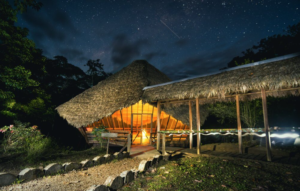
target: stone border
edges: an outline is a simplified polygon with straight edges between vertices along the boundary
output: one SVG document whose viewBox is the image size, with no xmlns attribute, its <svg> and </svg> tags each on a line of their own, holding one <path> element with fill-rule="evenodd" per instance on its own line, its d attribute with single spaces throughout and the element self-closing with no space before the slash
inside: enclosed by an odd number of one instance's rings
<svg viewBox="0 0 300 191">
<path fill-rule="evenodd" d="M 162 161 L 167 161 L 171 158 L 175 158 L 179 156 L 183 156 L 181 152 L 171 152 L 173 153 L 162 155 L 157 155 L 155 156 L 151 159 L 146 160 L 142 160 L 137 168 L 135 168 L 139 170 L 131 170 L 122 172 L 119 176 L 114 176 L 116 177 L 110 176 L 108 177 L 103 185 L 93 185 L 89 187 L 86 191 L 115 191 L 122 188 L 125 185 L 133 181 L 139 177 L 143 177 L 143 175 L 149 168 L 160 166 L 162 163 Z"/>
<path fill-rule="evenodd" d="M 2 186 L 6 186 L 10 185 L 19 179 L 26 182 L 32 180 L 39 178 L 39 177 L 48 176 L 54 175 L 58 173 L 65 173 L 73 170 L 82 169 L 99 165 L 107 163 L 113 160 L 114 159 L 118 159 L 120 160 L 124 158 L 128 158 L 130 154 L 125 151 L 122 153 L 117 153 L 119 154 L 114 153 L 113 155 L 107 154 L 103 156 L 99 156 L 95 157 L 92 159 L 87 159 L 78 163 L 72 162 L 68 162 L 61 165 L 62 164 L 53 163 L 48 165 L 44 168 L 43 169 L 35 168 L 26 168 L 20 171 L 19 175 L 17 176 L 7 172 L 0 172 L 0 189 Z M 103 190 L 103 185 L 101 188 L 95 190 Z M 117 158 L 113 157 L 117 155 Z"/>
</svg>

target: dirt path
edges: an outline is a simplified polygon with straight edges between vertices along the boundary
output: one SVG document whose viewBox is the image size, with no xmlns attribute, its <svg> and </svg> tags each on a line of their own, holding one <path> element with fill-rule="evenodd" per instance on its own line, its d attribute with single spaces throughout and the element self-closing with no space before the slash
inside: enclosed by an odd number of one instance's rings
<svg viewBox="0 0 300 191">
<path fill-rule="evenodd" d="M 4 187 L 0 187 L 0 190 L 5 190 L 14 191 L 16 190 L 21 191 L 39 191 L 43 190 L 56 191 L 81 191 L 85 190 L 91 186 L 95 184 L 103 184 L 108 176 L 115 176 L 119 175 L 124 171 L 133 169 L 137 169 L 141 159 L 135 158 L 128 158 L 119 161 L 113 162 L 92 167 L 86 170 L 71 171 L 69 173 L 52 176 L 37 179 L 26 183 L 8 186 Z"/>
</svg>

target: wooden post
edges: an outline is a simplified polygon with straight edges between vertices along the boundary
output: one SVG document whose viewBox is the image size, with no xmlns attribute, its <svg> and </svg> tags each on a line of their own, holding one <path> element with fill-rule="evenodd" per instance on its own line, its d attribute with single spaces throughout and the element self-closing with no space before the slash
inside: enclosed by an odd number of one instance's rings
<svg viewBox="0 0 300 191">
<path fill-rule="evenodd" d="M 143 142 L 143 103 L 141 102 L 142 103 L 142 107 L 141 120 L 141 133 L 140 144 L 144 143 Z"/>
<path fill-rule="evenodd" d="M 193 143 L 193 135 L 191 131 L 192 131 L 192 104 L 190 100 L 189 103 L 189 116 L 190 130 L 190 149 L 192 149 Z"/>
<path fill-rule="evenodd" d="M 107 142 L 107 150 L 106 154 L 108 154 L 109 146 L 109 137 L 107 137 L 108 141 Z"/>
<path fill-rule="evenodd" d="M 124 126 L 122 114 L 121 109 L 120 110 L 121 121 L 123 129 L 124 131 Z"/>
<path fill-rule="evenodd" d="M 196 98 L 196 112 L 197 128 L 197 132 L 198 130 L 197 135 L 197 154 L 200 155 L 201 153 L 201 141 L 200 126 L 200 117 L 199 102 L 199 98 Z"/>
<path fill-rule="evenodd" d="M 170 117 L 170 115 L 169 115 L 166 126 L 165 131 L 167 130 L 167 127 L 169 123 Z"/>
<path fill-rule="evenodd" d="M 243 153 L 242 142 L 242 130 L 241 126 L 240 111 L 239 101 L 239 97 L 240 96 L 236 95 L 236 105 L 237 119 L 238 137 L 239 149 L 239 153 L 241 154 Z"/>
<path fill-rule="evenodd" d="M 264 124 L 264 130 L 266 135 L 265 140 L 266 138 L 266 147 L 267 157 L 267 161 L 272 161 L 271 154 L 271 149 L 270 134 L 269 130 L 268 115 L 267 109 L 266 94 L 264 89 L 261 89 L 262 101 L 263 110 Z"/>
<path fill-rule="evenodd" d="M 152 141 L 151 143 L 152 139 L 151 141 L 152 137 L 152 133 L 153 123 L 153 111 L 151 115 L 151 120 L 150 133 L 149 144 L 152 145 Z"/>
<path fill-rule="evenodd" d="M 160 102 L 158 100 L 157 105 L 157 143 L 156 147 L 157 145 L 157 150 L 161 149 L 160 148 L 160 132 L 159 134 L 160 128 L 160 124 L 161 126 L 160 121 L 160 117 L 161 111 L 159 110 L 161 110 L 160 106 Z"/>
<path fill-rule="evenodd" d="M 127 152 L 130 153 L 131 147 L 131 135 L 132 134 L 128 133 L 127 138 Z"/>
<path fill-rule="evenodd" d="M 163 134 L 162 135 L 162 155 L 165 155 L 166 153 L 166 137 L 165 139 L 166 135 L 165 133 Z"/>
<path fill-rule="evenodd" d="M 177 118 L 174 129 L 175 131 L 177 126 L 178 120 Z"/>
</svg>

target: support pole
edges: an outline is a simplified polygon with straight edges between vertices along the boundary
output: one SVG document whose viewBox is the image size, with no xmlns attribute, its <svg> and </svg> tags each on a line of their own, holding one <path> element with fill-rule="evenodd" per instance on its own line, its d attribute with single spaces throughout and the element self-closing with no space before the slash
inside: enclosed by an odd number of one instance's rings
<svg viewBox="0 0 300 191">
<path fill-rule="evenodd" d="M 152 145 L 152 139 L 151 141 L 152 137 L 152 133 L 153 123 L 153 113 L 152 111 L 151 117 L 151 121 L 150 132 L 149 145 Z"/>
<path fill-rule="evenodd" d="M 163 134 L 162 135 L 162 155 L 165 155 L 166 153 L 166 137 L 165 139 L 166 135 L 165 133 Z"/>
<path fill-rule="evenodd" d="M 157 143 L 156 147 L 157 145 L 157 150 L 161 149 L 160 148 L 160 132 L 159 134 L 160 128 L 160 124 L 161 126 L 160 121 L 160 116 L 161 112 L 160 103 L 158 100 L 157 105 Z"/>
<path fill-rule="evenodd" d="M 190 149 L 192 149 L 193 143 L 193 135 L 191 131 L 192 131 L 192 104 L 190 100 L 189 103 L 189 116 L 190 130 Z"/>
<path fill-rule="evenodd" d="M 132 134 L 128 133 L 127 138 L 127 152 L 130 153 L 131 147 L 131 135 Z"/>
<path fill-rule="evenodd" d="M 271 149 L 270 134 L 269 129 L 268 116 L 267 105 L 266 98 L 266 94 L 264 89 L 261 89 L 262 103 L 263 109 L 264 125 L 264 130 L 266 135 L 265 140 L 266 138 L 266 147 L 267 157 L 267 161 L 272 161 L 271 156 Z"/>
<path fill-rule="evenodd" d="M 122 114 L 121 109 L 120 110 L 121 121 L 123 129 L 124 131 L 124 126 Z"/>
<path fill-rule="evenodd" d="M 140 143 L 142 146 L 143 140 L 143 102 L 141 102 L 142 106 L 141 120 L 141 134 Z"/>
<path fill-rule="evenodd" d="M 197 132 L 198 130 L 197 135 L 197 154 L 200 155 L 201 153 L 201 141 L 200 126 L 200 117 L 199 102 L 199 98 L 196 98 L 196 112 L 197 128 Z"/>
<path fill-rule="evenodd" d="M 238 136 L 239 152 L 241 154 L 243 153 L 242 142 L 242 130 L 241 125 L 240 112 L 239 97 L 240 96 L 236 95 L 236 104 L 237 120 Z"/>
</svg>

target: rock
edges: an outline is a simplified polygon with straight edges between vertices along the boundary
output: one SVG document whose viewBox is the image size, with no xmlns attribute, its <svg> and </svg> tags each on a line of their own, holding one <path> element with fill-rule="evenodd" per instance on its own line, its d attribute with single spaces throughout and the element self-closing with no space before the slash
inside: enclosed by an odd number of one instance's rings
<svg viewBox="0 0 300 191">
<path fill-rule="evenodd" d="M 180 152 L 176 152 L 172 154 L 171 153 L 171 158 L 178 158 L 182 157 L 183 154 Z"/>
<path fill-rule="evenodd" d="M 131 172 L 132 171 L 134 175 L 134 179 L 137 179 L 139 177 L 139 173 L 141 173 L 137 170 L 133 170 L 132 168 Z"/>
<path fill-rule="evenodd" d="M 134 172 L 130 171 L 125 171 L 120 174 L 120 175 L 124 180 L 124 184 L 127 184 L 133 181 L 134 179 Z"/>
<path fill-rule="evenodd" d="M 130 157 L 130 153 L 126 151 L 123 151 L 123 158 L 129 158 Z"/>
<path fill-rule="evenodd" d="M 145 172 L 149 167 L 150 162 L 146 160 L 142 160 L 139 165 L 138 170 L 141 172 Z"/>
<path fill-rule="evenodd" d="M 84 168 L 85 168 L 93 166 L 93 161 L 91 160 L 87 159 L 85 160 L 80 162 L 83 169 Z"/>
<path fill-rule="evenodd" d="M 162 155 L 157 155 L 153 157 L 156 159 L 156 164 L 157 166 L 162 159 L 163 159 Z"/>
<path fill-rule="evenodd" d="M 106 180 L 104 184 L 106 186 L 114 190 L 120 189 L 124 184 L 124 182 L 123 178 L 119 176 L 113 177 L 114 176 L 109 176 Z"/>
<path fill-rule="evenodd" d="M 4 172 L 3 172 L 1 173 L 0 174 L 0 186 L 10 185 L 11 184 L 15 181 L 17 177 L 12 174 Z"/>
<path fill-rule="evenodd" d="M 62 165 L 55 163 L 54 163 L 47 165 L 44 169 L 44 171 L 46 176 L 49 175 L 55 174 L 61 171 L 62 169 Z"/>
<path fill-rule="evenodd" d="M 24 180 L 26 181 L 35 179 L 44 175 L 44 173 L 41 169 L 31 168 L 27 168 L 23 170 L 19 173 L 18 177 L 20 180 Z"/>
<path fill-rule="evenodd" d="M 93 185 L 86 190 L 87 191 L 109 191 L 109 190 L 106 186 L 102 185 Z"/>
<path fill-rule="evenodd" d="M 104 154 L 105 162 L 110 162 L 112 160 L 112 156 L 110 154 L 106 154 L 105 156 Z"/>
<path fill-rule="evenodd" d="M 114 159 L 118 159 L 119 160 L 123 158 L 123 157 L 122 153 L 118 152 L 115 152 L 114 155 Z"/>
<path fill-rule="evenodd" d="M 103 164 L 105 160 L 106 159 L 102 156 L 98 156 L 93 159 L 93 164 L 96 165 Z"/>
<path fill-rule="evenodd" d="M 153 164 L 153 162 L 154 158 L 151 159 L 148 159 L 149 165 L 150 168 L 152 166 L 156 164 Z"/>
<path fill-rule="evenodd" d="M 162 155 L 164 161 L 168 161 L 170 157 L 170 154 L 164 154 L 166 155 Z"/>
<path fill-rule="evenodd" d="M 66 162 L 68 163 L 64 163 L 62 166 L 63 168 L 66 172 L 71 171 L 75 169 L 76 170 L 81 168 L 81 164 L 72 162 Z"/>
</svg>

